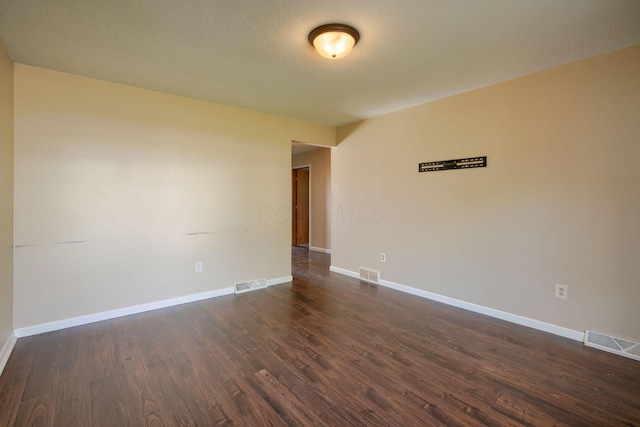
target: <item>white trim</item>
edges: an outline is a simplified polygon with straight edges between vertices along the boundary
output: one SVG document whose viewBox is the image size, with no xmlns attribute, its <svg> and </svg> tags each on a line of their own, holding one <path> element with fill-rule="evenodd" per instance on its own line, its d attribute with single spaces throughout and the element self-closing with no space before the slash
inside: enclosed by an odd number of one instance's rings
<svg viewBox="0 0 640 427">
<path fill-rule="evenodd" d="M 232 287 L 202 293 L 189 295 L 155 302 L 108 311 L 51 322 L 15 329 L 14 334 L 19 338 L 87 324 L 120 317 L 154 310 L 183 304 L 216 297 L 233 294 L 234 290 Z"/>
<path fill-rule="evenodd" d="M 624 357 L 632 359 L 640 362 L 640 356 L 622 351 L 612 349 L 608 347 L 593 343 L 585 341 L 584 344 L 585 346 L 590 347 L 613 354 Z"/>
<path fill-rule="evenodd" d="M 17 341 L 17 338 L 14 332 L 11 332 L 8 337 L 4 345 L 0 351 L 0 373 L 1 375 Z"/>
<path fill-rule="evenodd" d="M 307 165 L 293 166 L 292 165 L 292 169 L 302 169 L 309 168 L 309 169 L 311 168 L 311 164 L 305 164 Z"/>
<path fill-rule="evenodd" d="M 266 285 L 267 287 L 281 284 L 291 282 L 293 281 L 293 276 L 289 275 L 290 276 L 286 276 L 278 278 L 266 280 Z"/>
<path fill-rule="evenodd" d="M 640 344 L 631 340 L 625 339 L 599 332 L 588 330 L 585 333 L 584 342 L 585 346 L 591 347 L 597 349 L 611 353 L 616 355 L 625 357 L 630 358 L 637 361 L 640 361 L 640 356 L 633 353 L 626 351 L 634 348 Z M 618 347 L 618 349 L 615 349 L 589 341 L 590 333 L 609 337 Z M 627 348 L 623 348 L 620 345 L 619 340 L 628 342 L 633 344 Z"/>
<path fill-rule="evenodd" d="M 19 338 L 92 323 L 144 312 L 188 303 L 221 296 L 234 294 L 234 288 L 230 287 L 217 290 L 149 303 L 98 313 L 61 320 L 22 328 L 15 329 L 14 334 Z M 266 280 L 266 285 L 271 286 L 293 281 L 293 277 L 290 275 L 282 277 Z"/>
<path fill-rule="evenodd" d="M 331 250 L 329 249 L 322 248 L 311 246 L 308 248 L 313 251 L 320 252 L 324 253 L 331 254 Z"/>
<path fill-rule="evenodd" d="M 359 274 L 355 272 L 330 265 L 330 271 L 333 272 L 358 279 L 359 279 Z"/>
<path fill-rule="evenodd" d="M 578 341 L 584 341 L 584 332 L 579 331 L 548 323 L 495 309 L 430 292 L 418 289 L 386 280 L 380 279 L 379 284 L 386 287 L 439 302 L 449 305 L 485 315 L 546 332 Z M 337 267 L 330 266 L 330 271 L 345 275 L 350 277 L 359 278 L 358 273 Z"/>
</svg>

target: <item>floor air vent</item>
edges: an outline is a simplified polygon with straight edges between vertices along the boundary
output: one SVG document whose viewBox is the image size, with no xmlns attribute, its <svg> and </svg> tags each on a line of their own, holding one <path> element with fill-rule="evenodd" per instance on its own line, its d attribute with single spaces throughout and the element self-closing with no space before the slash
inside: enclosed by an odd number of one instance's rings
<svg viewBox="0 0 640 427">
<path fill-rule="evenodd" d="M 585 336 L 585 345 L 591 347 L 595 348 L 616 354 L 636 360 L 640 361 L 640 343 L 638 343 L 591 331 L 587 330 Z"/>
<path fill-rule="evenodd" d="M 266 288 L 266 279 L 260 279 L 252 281 L 235 284 L 234 287 L 235 294 L 239 294 L 259 289 Z"/>
<path fill-rule="evenodd" d="M 368 281 L 369 282 L 378 283 L 380 277 L 380 273 L 377 271 L 371 270 L 361 267 L 359 269 L 359 276 L 360 280 Z"/>
</svg>

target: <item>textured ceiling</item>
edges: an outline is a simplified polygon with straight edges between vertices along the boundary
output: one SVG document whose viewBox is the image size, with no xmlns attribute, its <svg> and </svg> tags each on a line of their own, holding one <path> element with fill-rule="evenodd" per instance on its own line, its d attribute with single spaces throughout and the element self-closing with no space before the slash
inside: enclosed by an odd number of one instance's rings
<svg viewBox="0 0 640 427">
<path fill-rule="evenodd" d="M 323 124 L 340 125 L 520 76 L 550 67 L 640 43 L 640 0 L 325 0 L 321 1 L 277 0 L 0 0 L 0 35 L 15 62 Z M 307 42 L 308 32 L 318 25 L 336 21 L 351 24 L 361 32 L 361 40 L 349 56 L 336 62 L 319 57 Z"/>
</svg>

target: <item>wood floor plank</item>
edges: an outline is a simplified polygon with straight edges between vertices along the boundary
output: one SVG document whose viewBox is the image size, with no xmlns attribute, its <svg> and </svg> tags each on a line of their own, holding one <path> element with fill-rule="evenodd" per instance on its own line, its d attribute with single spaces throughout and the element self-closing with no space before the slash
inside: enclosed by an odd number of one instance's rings
<svg viewBox="0 0 640 427">
<path fill-rule="evenodd" d="M 110 328 L 114 328 L 113 323 L 106 324 L 103 322 L 97 322 L 85 326 L 85 335 L 79 348 L 79 357 L 86 366 L 86 370 L 90 381 L 97 380 L 113 374 L 118 371 L 118 364 L 115 353 L 114 344 L 114 336 Z"/>
<path fill-rule="evenodd" d="M 124 399 L 120 384 L 119 378 L 115 375 L 107 375 L 107 376 L 97 379 L 91 381 L 90 385 L 91 407 L 91 426 L 123 426 L 131 424 L 126 412 L 126 407 L 127 403 Z"/>
<path fill-rule="evenodd" d="M 167 415 L 163 412 L 159 412 L 136 421 L 130 424 L 131 427 L 172 427 L 176 425 L 171 418 L 167 417 Z M 216 424 L 216 426 L 223 426 L 223 424 Z"/>
<path fill-rule="evenodd" d="M 44 396 L 55 392 L 57 385 L 57 380 L 59 368 L 60 352 L 62 345 L 60 338 L 63 334 L 58 331 L 39 335 L 37 342 L 37 350 L 34 354 L 29 375 L 22 398 L 23 401 L 30 400 L 36 397 Z"/>
<path fill-rule="evenodd" d="M 280 417 L 289 425 L 323 425 L 320 419 L 312 412 L 311 408 L 306 408 L 294 394 L 266 369 L 262 369 L 254 374 L 250 380 L 252 385 L 259 395 L 263 397 Z"/>
<path fill-rule="evenodd" d="M 14 425 L 14 424 L 29 374 L 31 365 L 31 359 L 27 359 L 26 363 L 17 363 L 7 364 L 0 378 L 0 426 L 4 427 Z M 12 358 L 16 355 L 12 354 Z"/>
<path fill-rule="evenodd" d="M 50 427 L 52 424 L 55 408 L 55 394 L 49 394 L 47 395 L 38 397 L 21 402 L 15 422 L 14 427 Z"/>
<path fill-rule="evenodd" d="M 295 247 L 292 253 L 294 282 L 236 296 L 226 296 L 18 340 L 0 380 L 0 427 L 38 423 L 59 426 L 203 426 L 260 425 L 445 426 L 640 426 L 640 363 L 583 346 L 577 342 L 329 272 L 330 256 Z"/>
<path fill-rule="evenodd" d="M 18 339 L 10 356 L 4 369 L 6 369 L 18 364 L 24 364 L 26 363 L 31 364 L 34 356 L 36 353 L 35 349 L 39 338 L 39 336 L 31 336 Z"/>
<path fill-rule="evenodd" d="M 206 372 L 206 376 L 201 374 L 195 382 L 199 387 L 201 394 L 210 394 L 209 401 L 216 404 L 208 408 L 208 412 L 215 417 L 214 421 L 224 424 L 234 421 L 249 425 L 264 423 L 266 425 L 283 425 L 281 418 L 270 405 L 265 405 L 261 398 L 246 380 L 246 376 L 251 373 L 252 369 L 238 364 L 217 347 L 201 349 L 193 355 L 197 372 Z"/>
<path fill-rule="evenodd" d="M 117 374 L 123 395 L 123 398 L 126 403 L 125 409 L 128 418 L 132 421 L 148 417 L 160 411 L 162 407 L 161 402 L 150 384 L 148 371 L 146 367 L 136 372 L 121 372 Z"/>
<path fill-rule="evenodd" d="M 129 420 L 134 421 L 147 418 L 161 410 L 161 403 L 149 381 L 149 371 L 142 351 L 135 333 L 131 328 L 131 321 L 128 317 L 114 320 L 114 329 L 113 333 L 114 345 L 113 349 L 118 368 L 115 372 L 125 405 L 125 411 Z"/>
<path fill-rule="evenodd" d="M 150 383 L 157 395 L 161 396 L 161 406 L 166 415 L 172 419 L 174 424 L 183 426 L 202 425 L 211 425 L 213 422 L 204 404 L 201 406 L 198 401 L 198 391 L 195 387 L 195 384 L 187 384 L 187 380 L 183 378 L 184 367 L 182 368 L 170 358 L 166 360 L 160 360 L 149 364 L 149 370 L 151 379 Z"/>
<path fill-rule="evenodd" d="M 60 427 L 82 427 L 91 425 L 91 400 L 89 376 L 86 370 L 86 365 L 82 364 L 76 357 L 68 358 L 61 363 L 59 373 L 55 404 L 55 415 L 53 419 L 53 426 Z"/>
</svg>

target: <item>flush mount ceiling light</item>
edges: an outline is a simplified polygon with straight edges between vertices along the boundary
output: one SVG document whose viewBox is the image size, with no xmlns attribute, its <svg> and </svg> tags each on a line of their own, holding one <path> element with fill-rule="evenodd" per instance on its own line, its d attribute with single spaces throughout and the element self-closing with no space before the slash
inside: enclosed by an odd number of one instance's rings
<svg viewBox="0 0 640 427">
<path fill-rule="evenodd" d="M 359 33 L 355 28 L 344 24 L 333 23 L 319 26 L 310 32 L 308 38 L 309 41 L 320 55 L 329 59 L 337 59 L 348 55 L 351 50 L 359 40 Z"/>
</svg>

